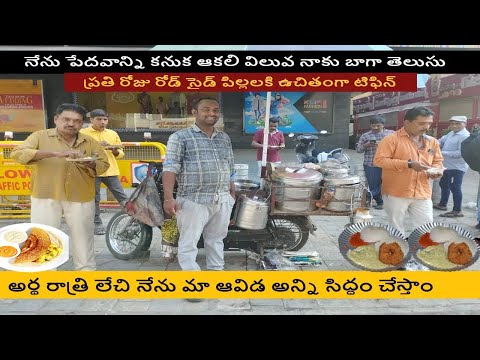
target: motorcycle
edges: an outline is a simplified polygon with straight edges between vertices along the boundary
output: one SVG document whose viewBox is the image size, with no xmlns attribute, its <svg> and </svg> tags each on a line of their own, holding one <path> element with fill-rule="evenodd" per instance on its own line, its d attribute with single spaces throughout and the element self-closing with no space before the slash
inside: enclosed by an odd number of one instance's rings
<svg viewBox="0 0 480 360">
<path fill-rule="evenodd" d="M 268 215 L 266 228 L 257 230 L 252 230 L 236 227 L 234 217 L 238 200 L 232 210 L 232 219 L 227 236 L 224 240 L 224 251 L 231 251 L 246 250 L 260 254 L 263 258 L 264 250 L 273 249 L 288 251 L 298 251 L 308 242 L 309 234 L 314 234 L 316 228 L 308 216 L 298 215 Z M 142 223 L 122 210 L 113 215 L 106 228 L 106 239 L 107 247 L 114 257 L 125 260 L 141 256 L 148 251 L 152 243 L 153 231 L 152 227 Z M 164 198 L 162 180 L 163 163 L 148 162 L 148 171 L 152 173 L 161 199 L 163 204 Z M 238 199 L 240 195 L 250 192 L 260 193 L 259 189 L 243 188 L 235 192 Z M 203 238 L 201 237 L 198 244 L 199 249 L 204 247 Z"/>
<path fill-rule="evenodd" d="M 346 164 L 351 158 L 344 152 L 342 148 L 337 148 L 330 150 L 325 148 L 322 143 L 319 147 L 317 142 L 323 137 L 332 134 L 324 130 L 323 130 L 318 133 L 319 137 L 315 134 L 300 134 L 296 136 L 292 132 L 287 136 L 291 138 L 296 137 L 292 140 L 296 142 L 295 147 L 295 152 L 299 163 L 319 163 L 331 159 L 337 159 L 342 164 Z"/>
</svg>

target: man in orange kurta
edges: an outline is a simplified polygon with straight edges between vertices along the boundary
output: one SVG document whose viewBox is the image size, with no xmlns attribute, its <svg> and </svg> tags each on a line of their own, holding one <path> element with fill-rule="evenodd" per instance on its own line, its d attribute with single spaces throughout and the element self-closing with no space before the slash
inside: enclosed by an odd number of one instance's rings
<svg viewBox="0 0 480 360">
<path fill-rule="evenodd" d="M 443 170 L 443 159 L 438 140 L 425 134 L 433 123 L 434 114 L 428 107 L 415 107 L 407 111 L 404 118 L 404 126 L 400 129 L 380 141 L 374 159 L 374 165 L 382 168 L 382 194 L 384 201 L 384 208 L 388 216 L 390 224 L 395 227 L 405 235 L 404 220 L 407 213 L 412 221 L 414 229 L 427 223 L 433 222 L 433 214 L 431 197 L 432 193 L 431 179 L 441 178 Z M 439 168 L 438 174 L 432 174 L 425 171 L 431 168 Z"/>
</svg>

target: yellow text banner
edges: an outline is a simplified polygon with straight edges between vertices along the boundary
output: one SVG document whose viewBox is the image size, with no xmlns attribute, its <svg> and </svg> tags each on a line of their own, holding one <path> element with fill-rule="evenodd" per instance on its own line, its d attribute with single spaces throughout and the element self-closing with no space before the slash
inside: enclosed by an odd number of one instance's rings
<svg viewBox="0 0 480 360">
<path fill-rule="evenodd" d="M 480 271 L 445 272 L 421 271 L 364 272 L 360 271 L 210 271 L 189 272 L 185 271 L 98 271 L 93 272 L 53 271 L 30 273 L 4 271 L 0 273 L 0 297 L 4 299 L 34 298 L 83 299 L 152 299 L 175 298 L 243 298 L 354 299 L 368 299 L 419 298 L 428 299 L 480 298 Z"/>
</svg>

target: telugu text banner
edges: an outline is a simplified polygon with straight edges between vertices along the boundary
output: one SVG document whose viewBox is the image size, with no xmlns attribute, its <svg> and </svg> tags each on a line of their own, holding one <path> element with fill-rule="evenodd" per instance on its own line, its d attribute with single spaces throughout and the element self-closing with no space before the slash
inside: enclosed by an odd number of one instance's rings
<svg viewBox="0 0 480 360">
<path fill-rule="evenodd" d="M 288 298 L 311 299 L 439 299 L 480 298 L 480 287 L 474 285 L 480 283 L 480 271 L 441 272 L 429 271 L 396 271 L 386 272 L 344 271 L 228 271 L 221 272 L 199 271 L 106 271 L 86 272 L 66 271 L 27 273 L 4 271 L 0 273 L 0 297 L 4 299 L 43 299 L 47 298 L 66 299 L 153 299 L 176 298 Z"/>
</svg>

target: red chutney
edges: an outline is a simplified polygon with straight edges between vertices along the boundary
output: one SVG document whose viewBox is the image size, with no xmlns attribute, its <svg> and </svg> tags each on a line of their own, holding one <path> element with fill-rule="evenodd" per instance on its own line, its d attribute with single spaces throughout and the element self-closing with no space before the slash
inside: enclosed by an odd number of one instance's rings
<svg viewBox="0 0 480 360">
<path fill-rule="evenodd" d="M 363 241 L 360 236 L 360 232 L 357 232 L 350 237 L 349 242 L 352 247 L 357 247 L 365 245 L 369 245 L 369 243 Z"/>
<path fill-rule="evenodd" d="M 437 245 L 439 245 L 439 243 L 435 242 L 430 238 L 429 233 L 426 233 L 421 236 L 420 237 L 418 242 L 421 247 L 426 248 L 430 246 Z"/>
</svg>

